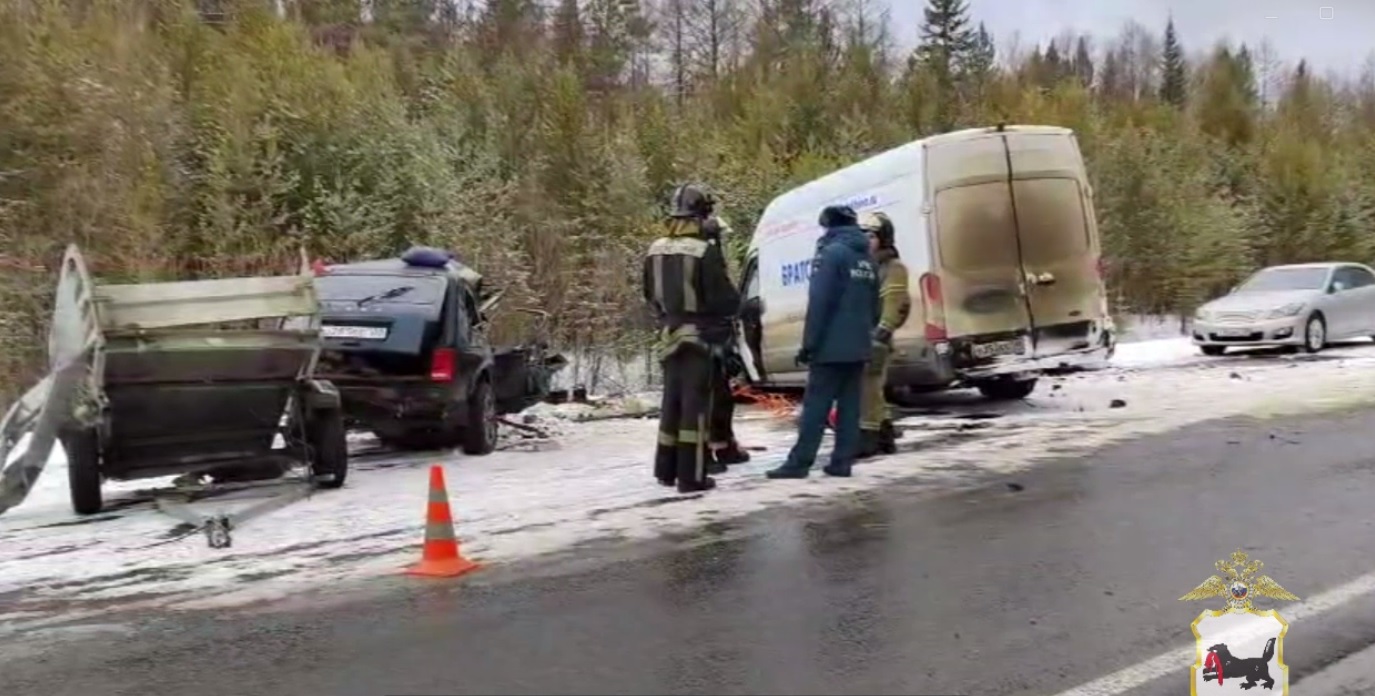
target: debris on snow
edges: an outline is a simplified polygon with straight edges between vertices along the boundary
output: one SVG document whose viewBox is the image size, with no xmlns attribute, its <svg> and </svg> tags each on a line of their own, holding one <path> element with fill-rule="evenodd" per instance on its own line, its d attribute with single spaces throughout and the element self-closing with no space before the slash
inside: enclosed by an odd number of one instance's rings
<svg viewBox="0 0 1375 696">
<path fill-rule="evenodd" d="M 624 418 L 639 418 L 657 415 L 659 398 L 657 393 L 648 392 L 588 399 L 586 403 L 569 402 L 558 404 L 537 403 L 523 413 L 538 417 L 577 422 L 585 422 Z"/>
</svg>

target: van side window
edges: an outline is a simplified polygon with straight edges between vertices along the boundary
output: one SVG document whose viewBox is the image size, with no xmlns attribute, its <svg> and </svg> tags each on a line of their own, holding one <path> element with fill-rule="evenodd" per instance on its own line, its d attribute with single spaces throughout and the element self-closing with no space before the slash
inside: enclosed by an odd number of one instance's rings
<svg viewBox="0 0 1375 696">
<path fill-rule="evenodd" d="M 746 268 L 746 279 L 743 299 L 751 299 L 759 297 L 760 291 L 760 281 L 757 261 L 751 261 Z"/>
</svg>

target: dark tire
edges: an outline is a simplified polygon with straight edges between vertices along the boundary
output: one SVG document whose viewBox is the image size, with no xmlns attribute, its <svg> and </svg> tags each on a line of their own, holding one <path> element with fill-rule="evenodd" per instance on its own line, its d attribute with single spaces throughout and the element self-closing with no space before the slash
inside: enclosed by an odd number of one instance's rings
<svg viewBox="0 0 1375 696">
<path fill-rule="evenodd" d="M 62 434 L 60 440 L 68 460 L 68 477 L 70 496 L 73 509 L 78 515 L 92 515 L 100 512 L 103 507 L 102 487 L 102 476 L 100 470 L 100 453 L 98 437 L 95 429 L 85 429 Z"/>
<path fill-rule="evenodd" d="M 989 399 L 997 401 L 1010 401 L 1024 399 L 1033 392 L 1039 380 L 1034 379 L 1024 380 L 998 379 L 978 383 L 976 387 L 983 396 Z"/>
<path fill-rule="evenodd" d="M 469 400 L 469 420 L 463 432 L 462 449 L 465 454 L 479 456 L 491 453 L 497 445 L 497 415 L 494 395 L 490 381 L 482 378 L 475 386 Z"/>
<path fill-rule="evenodd" d="M 307 436 L 310 447 L 310 468 L 317 487 L 324 489 L 337 489 L 344 485 L 348 472 L 348 450 L 344 418 L 341 410 L 330 409 L 317 411 L 312 414 Z"/>
<path fill-rule="evenodd" d="M 1224 355 L 1226 348 L 1225 346 L 1207 345 L 1198 347 L 1204 356 L 1216 357 Z"/>
<path fill-rule="evenodd" d="M 1305 323 L 1303 350 L 1308 353 L 1317 353 L 1327 346 L 1325 317 L 1320 313 L 1314 312 Z"/>
</svg>

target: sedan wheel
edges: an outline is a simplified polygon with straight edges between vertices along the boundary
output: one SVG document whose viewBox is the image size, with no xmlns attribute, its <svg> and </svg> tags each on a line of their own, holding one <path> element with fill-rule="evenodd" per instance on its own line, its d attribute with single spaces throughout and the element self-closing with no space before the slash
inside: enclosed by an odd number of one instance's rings
<svg viewBox="0 0 1375 696">
<path fill-rule="evenodd" d="M 1325 322 L 1321 316 L 1315 314 L 1309 318 L 1305 330 L 1305 341 L 1304 348 L 1309 353 L 1316 353 L 1323 349 L 1326 345 L 1326 341 Z"/>
</svg>

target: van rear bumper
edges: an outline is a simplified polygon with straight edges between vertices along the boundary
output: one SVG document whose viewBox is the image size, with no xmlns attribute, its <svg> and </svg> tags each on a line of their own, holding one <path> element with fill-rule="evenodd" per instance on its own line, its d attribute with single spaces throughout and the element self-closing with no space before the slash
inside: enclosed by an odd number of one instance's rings
<svg viewBox="0 0 1375 696">
<path fill-rule="evenodd" d="M 1115 350 L 1115 335 L 1110 331 L 1101 333 L 1095 346 L 1066 351 L 1047 356 L 1033 357 L 1013 356 L 976 366 L 957 367 L 948 343 L 943 351 L 941 344 L 922 346 L 919 352 L 899 357 L 890 368 L 889 381 L 890 385 L 935 388 L 953 387 L 963 383 L 1022 374 L 1058 374 L 1105 367 Z"/>
<path fill-rule="evenodd" d="M 963 382 L 1017 374 L 1022 373 L 1057 374 L 1101 367 L 1109 360 L 1112 351 L 1109 346 L 1101 346 L 1067 352 L 1054 355 L 1031 358 L 1020 358 L 1002 361 L 986 366 L 960 370 L 959 376 Z"/>
</svg>

